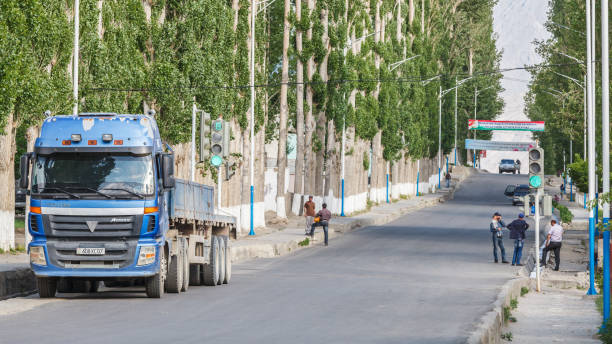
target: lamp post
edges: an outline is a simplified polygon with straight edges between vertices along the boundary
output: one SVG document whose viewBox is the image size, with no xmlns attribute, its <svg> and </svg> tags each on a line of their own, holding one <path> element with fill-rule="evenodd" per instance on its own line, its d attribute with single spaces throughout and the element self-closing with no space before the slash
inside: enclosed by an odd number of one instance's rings
<svg viewBox="0 0 612 344">
<path fill-rule="evenodd" d="M 592 48 L 591 13 L 591 0 L 586 0 L 586 28 L 587 38 L 586 43 L 587 59 L 587 81 L 585 85 L 587 89 L 588 119 L 588 186 L 589 200 L 595 199 L 595 127 L 594 129 L 595 122 L 593 105 L 592 82 Z M 588 295 L 597 295 L 594 282 L 595 272 L 594 259 L 594 248 L 595 242 L 594 237 L 595 233 L 594 210 L 592 207 L 589 211 L 589 284 Z"/>
<path fill-rule="evenodd" d="M 255 105 L 255 35 L 256 4 L 256 0 L 251 0 L 251 39 L 250 43 L 251 47 L 250 62 L 250 103 L 250 113 L 251 117 L 250 122 L 250 157 L 249 161 L 250 179 L 250 229 L 249 234 L 250 236 L 255 235 L 254 228 L 254 149 L 255 145 L 254 141 Z"/>
<path fill-rule="evenodd" d="M 602 80 L 602 141 L 603 145 L 602 150 L 603 166 L 603 193 L 606 194 L 610 192 L 610 185 L 609 180 L 610 174 L 609 133 L 609 41 L 608 37 L 609 33 L 608 28 L 609 24 L 608 11 L 608 0 L 601 0 L 601 46 Z M 604 256 L 603 260 L 604 272 L 603 280 L 604 306 L 604 325 L 610 316 L 610 254 L 609 250 L 610 244 L 610 232 L 607 231 L 610 214 L 610 208 L 604 197 L 603 209 L 604 239 L 603 245 L 604 247 Z"/>
<path fill-rule="evenodd" d="M 490 88 L 494 87 L 495 86 L 490 86 L 480 90 L 479 91 L 477 87 L 475 87 L 474 94 L 474 118 L 476 121 L 477 117 L 477 101 L 479 94 Z M 476 167 L 476 152 L 474 149 L 473 156 L 473 167 Z M 474 130 L 474 140 L 476 140 L 476 136 L 477 130 Z"/>
<path fill-rule="evenodd" d="M 439 189 L 441 186 L 441 157 L 442 153 L 441 144 L 441 117 L 442 97 L 451 91 L 456 90 L 467 81 L 474 77 L 469 77 L 460 81 L 456 82 L 454 87 L 442 91 L 442 86 L 439 87 L 439 131 L 438 144 L 439 142 L 438 149 L 438 173 L 439 175 L 438 182 L 439 180 L 438 187 Z M 455 93 L 455 163 L 456 161 L 456 144 L 457 122 L 457 93 Z M 430 78 L 427 82 L 431 80 Z"/>
</svg>

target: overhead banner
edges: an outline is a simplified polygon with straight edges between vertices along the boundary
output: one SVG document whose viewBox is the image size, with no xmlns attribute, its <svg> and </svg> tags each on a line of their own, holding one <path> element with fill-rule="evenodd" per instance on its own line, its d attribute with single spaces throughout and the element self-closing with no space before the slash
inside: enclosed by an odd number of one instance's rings
<svg viewBox="0 0 612 344">
<path fill-rule="evenodd" d="M 528 151 L 530 148 L 535 147 L 535 143 L 531 142 L 505 142 L 497 141 L 481 140 L 465 139 L 465 149 L 478 150 L 506 151 Z"/>
<path fill-rule="evenodd" d="M 468 130 L 502 130 L 525 131 L 536 131 L 540 132 L 545 130 L 545 121 L 498 121 L 484 120 L 468 119 Z"/>
</svg>

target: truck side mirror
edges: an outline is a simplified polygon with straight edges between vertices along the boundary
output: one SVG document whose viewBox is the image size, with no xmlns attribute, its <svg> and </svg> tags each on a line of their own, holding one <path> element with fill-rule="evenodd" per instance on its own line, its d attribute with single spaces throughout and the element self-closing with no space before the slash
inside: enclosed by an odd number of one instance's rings
<svg viewBox="0 0 612 344">
<path fill-rule="evenodd" d="M 175 187 L 174 172 L 174 154 L 162 154 L 162 176 L 163 188 L 170 189 Z"/>
<path fill-rule="evenodd" d="M 20 174 L 21 176 L 19 182 L 19 187 L 22 189 L 26 189 L 28 188 L 29 174 L 29 166 L 30 160 L 28 155 L 26 154 L 25 154 L 20 157 Z"/>
</svg>

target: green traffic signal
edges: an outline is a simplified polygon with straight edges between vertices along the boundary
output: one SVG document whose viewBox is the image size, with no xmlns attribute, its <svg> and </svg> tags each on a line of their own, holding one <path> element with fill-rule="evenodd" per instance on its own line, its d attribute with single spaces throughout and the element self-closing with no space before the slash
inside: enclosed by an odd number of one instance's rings
<svg viewBox="0 0 612 344">
<path fill-rule="evenodd" d="M 211 163 L 214 167 L 218 167 L 223 163 L 223 159 L 219 156 L 217 155 L 213 155 L 211 159 Z"/>
<path fill-rule="evenodd" d="M 540 176 L 534 175 L 536 176 L 531 176 L 529 180 L 529 183 L 531 187 L 538 188 L 540 187 L 542 182 Z"/>
</svg>

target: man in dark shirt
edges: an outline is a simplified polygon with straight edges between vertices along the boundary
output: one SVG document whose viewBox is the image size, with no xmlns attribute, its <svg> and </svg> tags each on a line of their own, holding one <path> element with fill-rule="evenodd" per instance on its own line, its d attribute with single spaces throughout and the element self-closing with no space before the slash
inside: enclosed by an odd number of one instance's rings
<svg viewBox="0 0 612 344">
<path fill-rule="evenodd" d="M 329 221 L 331 218 L 331 212 L 327 209 L 327 205 L 328 204 L 324 203 L 322 205 L 322 209 L 315 215 L 320 218 L 319 222 L 316 222 L 312 224 L 310 234 L 311 238 L 314 239 L 314 237 L 315 227 L 320 226 L 322 226 L 324 230 L 324 238 L 325 246 L 328 246 L 328 227 Z"/>
<path fill-rule="evenodd" d="M 530 227 L 524 220 L 524 214 L 519 212 L 518 218 L 510 223 L 507 227 L 510 231 L 510 239 L 515 239 L 514 246 L 514 252 L 513 254 L 512 265 L 520 266 L 524 265 L 520 263 L 522 255 L 522 251 L 525 237 L 525 231 Z"/>
<path fill-rule="evenodd" d="M 309 235 L 310 233 L 311 227 L 314 221 L 315 213 L 315 204 L 313 201 L 313 196 L 309 196 L 309 200 L 304 204 L 304 214 L 306 222 L 305 235 Z"/>
</svg>

